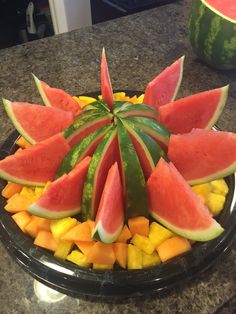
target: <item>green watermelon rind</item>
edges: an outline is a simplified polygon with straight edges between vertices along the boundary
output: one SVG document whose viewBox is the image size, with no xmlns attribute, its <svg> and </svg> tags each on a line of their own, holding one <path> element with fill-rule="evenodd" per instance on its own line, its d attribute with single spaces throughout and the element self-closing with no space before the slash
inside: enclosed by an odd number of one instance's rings
<svg viewBox="0 0 236 314">
<path fill-rule="evenodd" d="M 183 69 L 185 57 L 185 55 L 184 55 L 179 59 L 181 64 L 180 63 L 180 68 L 179 79 L 176 86 L 174 93 L 171 99 L 171 102 L 174 101 L 178 93 L 183 77 Z"/>
<path fill-rule="evenodd" d="M 34 144 L 37 142 L 23 129 L 21 125 L 17 120 L 13 112 L 11 105 L 12 102 L 6 99 L 2 99 L 4 107 L 9 117 L 17 131 L 18 131 L 29 143 Z"/>
<path fill-rule="evenodd" d="M 46 209 L 39 206 L 35 203 L 32 203 L 27 209 L 28 212 L 33 215 L 44 218 L 49 219 L 59 219 L 73 216 L 79 213 L 81 209 L 81 207 L 73 209 L 74 210 L 68 210 L 57 212 L 59 211 L 51 211 Z"/>
<path fill-rule="evenodd" d="M 4 179 L 4 180 L 16 183 L 27 186 L 34 186 L 43 187 L 45 186 L 47 182 L 45 182 L 31 181 L 18 178 L 10 175 L 6 172 L 2 170 L 0 170 L 0 178 Z"/>
<path fill-rule="evenodd" d="M 211 240 L 219 236 L 224 230 L 220 225 L 219 223 L 214 220 L 213 220 L 211 225 L 208 228 L 204 229 L 196 230 L 191 230 L 180 228 L 179 228 L 168 222 L 164 219 L 157 215 L 153 212 L 150 211 L 151 216 L 156 220 L 159 222 L 168 229 L 170 230 L 176 234 L 188 239 L 195 241 L 203 242 Z"/>
<path fill-rule="evenodd" d="M 90 110 L 91 108 L 91 110 L 95 109 L 95 110 L 97 109 L 102 110 L 106 112 L 110 112 L 110 110 L 107 106 L 105 102 L 101 100 L 96 100 L 98 101 L 95 101 L 86 105 L 83 109 L 84 111 L 86 110 Z"/>
<path fill-rule="evenodd" d="M 125 108 L 116 113 L 116 115 L 120 118 L 125 118 L 133 116 L 142 116 L 151 118 L 155 119 L 158 118 L 158 112 L 150 107 L 144 104 L 139 104 L 133 105 L 135 104 L 130 104 L 130 106 L 123 107 Z"/>
<path fill-rule="evenodd" d="M 121 224 L 114 233 L 110 233 L 108 232 L 104 229 L 101 221 L 98 221 L 95 227 L 92 232 L 92 238 L 98 241 L 102 241 L 104 243 L 112 243 L 116 241 L 116 240 L 119 236 L 123 228 L 123 223 L 121 223 Z"/>
<path fill-rule="evenodd" d="M 42 87 L 40 80 L 32 73 L 33 78 L 35 82 L 37 88 L 42 99 L 45 106 L 52 107 L 52 106 L 45 93 Z"/>
</svg>

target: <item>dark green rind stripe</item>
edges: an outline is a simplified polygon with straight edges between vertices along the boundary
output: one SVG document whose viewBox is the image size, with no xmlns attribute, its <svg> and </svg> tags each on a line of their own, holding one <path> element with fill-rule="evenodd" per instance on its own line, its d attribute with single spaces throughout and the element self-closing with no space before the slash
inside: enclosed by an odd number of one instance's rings
<svg viewBox="0 0 236 314">
<path fill-rule="evenodd" d="M 126 201 L 126 218 L 134 217 L 139 216 L 148 216 L 147 205 L 147 199 L 145 179 L 143 173 L 139 160 L 134 147 L 130 138 L 127 131 L 121 121 L 117 118 L 117 124 L 119 147 L 120 151 L 125 182 L 126 193 L 125 197 Z"/>
<path fill-rule="evenodd" d="M 236 24 L 228 20 L 223 17 L 218 15 L 209 8 L 204 5 L 200 0 L 193 0 L 190 21 L 189 25 L 190 29 L 190 41 L 192 45 L 193 49 L 199 58 L 211 66 L 218 69 L 231 69 L 236 68 Z"/>
<path fill-rule="evenodd" d="M 124 109 L 119 111 L 116 115 L 120 118 L 123 118 L 131 116 L 140 116 L 149 117 L 155 119 L 158 117 L 158 112 L 150 107 L 144 104 L 139 104 L 135 105 L 131 104 L 131 105 L 124 107 Z"/>
<path fill-rule="evenodd" d="M 170 135 L 170 131 L 159 122 L 155 120 L 143 117 L 128 117 L 130 118 L 126 118 L 126 120 L 132 122 L 132 123 L 140 128 L 153 138 L 158 140 L 166 145 L 168 145 Z"/>
<path fill-rule="evenodd" d="M 95 184 L 96 176 L 99 171 L 101 163 L 106 152 L 112 142 L 117 134 L 117 131 L 116 126 L 113 126 L 105 135 L 99 144 L 95 152 L 94 153 L 90 163 L 89 166 L 86 176 L 85 182 L 83 190 L 82 203 L 82 207 L 81 214 L 84 219 L 94 219 L 96 214 L 97 208 L 95 208 L 94 203 L 94 198 Z"/>
<path fill-rule="evenodd" d="M 62 162 L 57 172 L 56 177 L 57 178 L 61 176 L 66 173 L 69 173 L 74 167 L 77 163 L 79 161 L 85 157 L 86 157 L 86 154 L 90 148 L 99 138 L 101 139 L 112 126 L 111 124 L 100 128 L 90 134 L 86 137 L 79 143 L 74 146 L 65 157 Z"/>
<path fill-rule="evenodd" d="M 83 110 L 91 110 L 95 109 L 96 111 L 96 109 L 108 112 L 110 112 L 110 110 L 107 106 L 105 102 L 101 100 L 97 100 L 97 101 L 90 103 L 89 104 L 85 106 Z"/>
<path fill-rule="evenodd" d="M 131 105 L 133 105 L 133 103 L 126 101 L 114 101 L 113 103 L 114 109 L 113 111 L 115 115 L 116 114 L 120 111 L 124 110 L 125 109 Z"/>
</svg>

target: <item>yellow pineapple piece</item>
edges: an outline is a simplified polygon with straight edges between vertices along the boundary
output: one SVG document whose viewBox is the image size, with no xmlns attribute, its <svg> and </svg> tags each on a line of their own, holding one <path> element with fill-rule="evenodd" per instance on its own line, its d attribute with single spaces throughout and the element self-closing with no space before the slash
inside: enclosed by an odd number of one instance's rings
<svg viewBox="0 0 236 314">
<path fill-rule="evenodd" d="M 102 270 L 113 269 L 113 264 L 103 264 L 93 263 L 93 269 Z"/>
<path fill-rule="evenodd" d="M 137 247 L 131 244 L 129 244 L 128 247 L 128 257 L 127 261 L 128 269 L 142 269 L 142 251 Z"/>
<path fill-rule="evenodd" d="M 76 264 L 77 265 L 88 268 L 90 265 L 91 264 L 87 262 L 87 257 L 82 253 L 77 250 L 73 250 L 69 255 L 68 254 L 66 258 L 69 262 L 70 261 Z"/>
<path fill-rule="evenodd" d="M 50 228 L 54 238 L 56 239 L 60 239 L 62 235 L 63 235 L 77 224 L 77 220 L 75 218 L 67 217 L 65 218 L 64 218 L 56 220 L 52 220 L 50 226 Z"/>
<path fill-rule="evenodd" d="M 137 103 L 142 104 L 144 99 L 144 94 L 141 94 L 137 99 Z"/>
<path fill-rule="evenodd" d="M 158 265 L 161 263 L 160 257 L 158 255 L 156 251 L 155 251 L 151 254 L 147 254 L 143 252 L 142 253 L 142 264 L 143 268 L 149 267 L 153 266 Z"/>
<path fill-rule="evenodd" d="M 43 194 L 45 192 L 52 183 L 51 181 L 48 181 L 44 187 L 43 190 Z"/>
<path fill-rule="evenodd" d="M 37 197 L 37 199 L 41 197 L 44 192 L 45 187 L 36 187 L 34 191 L 35 197 Z"/>
<path fill-rule="evenodd" d="M 20 193 L 20 195 L 25 197 L 33 201 L 34 199 L 35 194 L 33 189 L 32 189 L 28 187 L 23 187 Z"/>
<path fill-rule="evenodd" d="M 86 105 L 91 103 L 97 101 L 95 98 L 87 96 L 79 96 L 78 99 L 86 103 Z"/>
<path fill-rule="evenodd" d="M 152 244 L 156 247 L 166 240 L 172 236 L 173 236 L 173 233 L 166 228 L 155 222 L 152 222 L 150 225 L 149 238 Z"/>
<path fill-rule="evenodd" d="M 59 258 L 63 260 L 65 260 L 67 257 L 69 253 L 70 252 L 73 245 L 73 242 L 69 241 L 60 241 L 58 244 L 58 245 L 54 254 L 54 256 Z"/>
<path fill-rule="evenodd" d="M 114 98 L 116 101 L 120 101 L 121 100 L 126 96 L 125 92 L 116 92 L 118 93 L 113 93 Z"/>
<path fill-rule="evenodd" d="M 214 215 L 212 216 L 217 216 L 222 210 L 224 206 L 225 200 L 226 199 L 224 195 L 222 195 L 214 193 L 210 193 L 208 198 L 207 205 L 207 206 L 212 214 Z"/>
<path fill-rule="evenodd" d="M 212 188 L 211 189 L 211 184 L 209 183 L 203 183 L 205 184 L 201 184 L 193 186 L 192 185 L 192 189 L 195 193 L 200 198 L 204 205 L 205 204 L 207 203 L 207 200 Z"/>
<path fill-rule="evenodd" d="M 227 184 L 224 179 L 219 179 L 217 180 L 211 181 L 210 183 L 212 190 L 213 193 L 220 194 L 224 196 L 226 196 L 229 190 L 228 186 L 227 185 Z"/>
<path fill-rule="evenodd" d="M 155 246 L 153 245 L 148 237 L 137 234 L 135 234 L 131 240 L 131 244 L 132 243 L 140 249 L 147 254 L 152 254 L 154 252 L 155 248 Z"/>
</svg>

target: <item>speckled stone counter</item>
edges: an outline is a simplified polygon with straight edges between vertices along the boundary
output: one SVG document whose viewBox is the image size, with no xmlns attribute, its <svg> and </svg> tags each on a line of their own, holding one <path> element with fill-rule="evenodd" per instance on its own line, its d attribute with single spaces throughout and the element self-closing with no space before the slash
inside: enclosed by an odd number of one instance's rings
<svg viewBox="0 0 236 314">
<path fill-rule="evenodd" d="M 182 55 L 186 55 L 184 77 L 179 96 L 187 95 L 208 89 L 230 84 L 230 92 L 227 106 L 222 115 L 218 124 L 223 130 L 236 132 L 236 71 L 226 72 L 220 72 L 209 68 L 198 61 L 192 52 L 187 36 L 187 24 L 190 2 L 186 0 L 123 18 L 80 30 L 0 51 L 0 97 L 20 101 L 41 102 L 36 90 L 30 73 L 32 72 L 53 86 L 62 88 L 73 94 L 82 94 L 89 91 L 100 90 L 99 71 L 101 51 L 102 47 L 106 47 L 107 57 L 114 89 L 143 90 L 147 82 L 169 64 Z M 215 266 L 196 279 L 161 296 L 157 295 L 144 298 L 106 301 L 93 298 L 77 298 L 66 297 L 60 302 L 51 304 L 41 301 L 36 297 L 33 287 L 33 279 L 9 255 L 4 247 L 0 243 L 0 313 L 6 314 L 11 313 L 23 314 L 50 313 L 166 313 L 232 313 L 235 309 L 235 302 L 233 297 L 236 291 L 236 245 L 215 264 Z M 13 129 L 1 106 L 0 111 L 0 144 L 4 141 Z M 223 307 L 224 302 L 230 302 Z"/>
</svg>

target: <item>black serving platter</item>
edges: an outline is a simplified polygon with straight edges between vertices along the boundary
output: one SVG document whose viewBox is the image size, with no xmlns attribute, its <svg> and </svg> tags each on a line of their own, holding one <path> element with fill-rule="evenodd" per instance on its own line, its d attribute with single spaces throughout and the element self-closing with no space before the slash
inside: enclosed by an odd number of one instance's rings
<svg viewBox="0 0 236 314">
<path fill-rule="evenodd" d="M 69 295 L 78 296 L 117 297 L 135 297 L 148 295 L 168 290 L 174 287 L 190 280 L 198 276 L 205 271 L 215 263 L 219 257 L 229 249 L 236 238 L 236 175 L 234 174 L 226 178 L 229 189 L 225 204 L 224 209 L 217 219 L 225 230 L 222 235 L 215 239 L 205 243 L 196 243 L 191 251 L 183 255 L 157 266 L 141 270 L 111 270 L 101 271 L 86 269 L 75 265 L 69 262 L 57 259 L 48 251 L 34 245 L 32 239 L 21 231 L 12 219 L 10 214 L 4 210 L 6 200 L 0 195 L 0 238 L 6 248 L 21 266 L 35 278 L 52 288 Z M 7 139 L 0 150 L 0 160 L 13 153 L 16 148 L 15 142 L 19 135 L 15 130 Z M 7 182 L 0 179 L 0 189 L 1 191 Z M 89 96 L 97 96 L 97 93 L 90 93 Z M 125 92 L 132 95 L 139 92 Z"/>
</svg>

